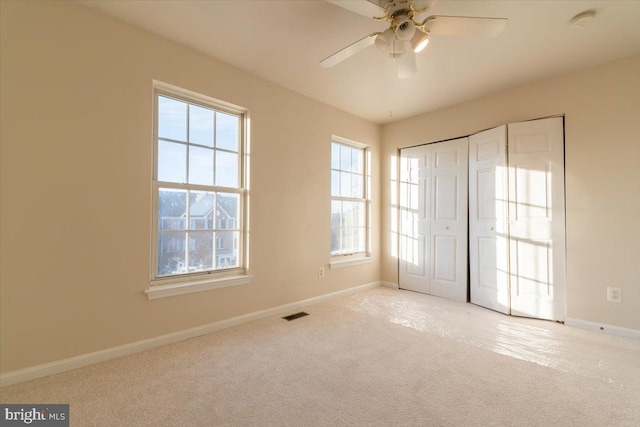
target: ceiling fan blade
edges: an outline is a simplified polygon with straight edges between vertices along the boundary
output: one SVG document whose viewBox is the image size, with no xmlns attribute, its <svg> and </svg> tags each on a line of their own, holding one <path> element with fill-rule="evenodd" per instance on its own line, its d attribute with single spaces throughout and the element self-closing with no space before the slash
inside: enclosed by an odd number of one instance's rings
<svg viewBox="0 0 640 427">
<path fill-rule="evenodd" d="M 388 0 L 369 0 L 371 1 L 363 0 L 324 0 L 326 1 L 353 12 L 369 18 L 379 17 L 385 15 L 385 9 L 379 3 L 385 4 Z"/>
<path fill-rule="evenodd" d="M 363 50 L 368 47 L 375 43 L 375 38 L 380 33 L 372 33 L 328 57 L 324 59 L 320 62 L 320 65 L 325 68 L 331 67 Z"/>
<path fill-rule="evenodd" d="M 508 19 L 504 18 L 461 17 L 453 16 L 432 16 L 427 19 L 426 29 L 433 35 L 460 36 L 496 37 L 507 27 Z"/>
<path fill-rule="evenodd" d="M 433 8 L 433 7 L 437 2 L 434 0 L 414 0 L 413 3 L 413 8 L 417 10 L 427 8 Z"/>
<path fill-rule="evenodd" d="M 396 58 L 396 62 L 397 74 L 399 78 L 408 78 L 413 76 L 417 74 L 416 58 L 413 50 L 408 42 L 406 42 L 405 50 L 405 54 L 403 56 Z"/>
<path fill-rule="evenodd" d="M 414 22 L 422 22 L 429 15 L 427 15 L 433 8 L 437 2 L 436 0 L 413 0 L 413 9 L 419 12 L 414 15 Z"/>
</svg>

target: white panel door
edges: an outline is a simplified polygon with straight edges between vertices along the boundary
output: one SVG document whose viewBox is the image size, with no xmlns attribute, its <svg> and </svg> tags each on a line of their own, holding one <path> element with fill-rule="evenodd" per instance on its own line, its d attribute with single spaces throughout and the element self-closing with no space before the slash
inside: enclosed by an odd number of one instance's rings
<svg viewBox="0 0 640 427">
<path fill-rule="evenodd" d="M 468 137 L 432 144 L 432 187 L 429 212 L 431 216 L 430 226 L 431 232 L 431 294 L 463 302 L 467 302 L 467 252 L 468 230 Z"/>
<path fill-rule="evenodd" d="M 506 314 L 510 312 L 508 249 L 509 251 L 507 191 L 506 125 L 470 136 L 469 141 L 469 232 L 470 298 L 471 302 Z"/>
<path fill-rule="evenodd" d="M 430 251 L 428 247 L 430 243 L 430 228 L 428 210 L 428 201 L 430 196 L 431 174 L 431 148 L 426 145 L 407 149 L 401 150 L 400 173 L 400 188 L 399 211 L 400 224 L 399 249 L 399 284 L 401 288 L 429 294 L 430 290 L 429 270 L 430 266 L 427 255 Z"/>
<path fill-rule="evenodd" d="M 449 141 L 401 150 L 400 181 L 400 235 L 399 284 L 401 288 L 463 301 L 467 301 L 467 202 L 468 138 Z"/>
<path fill-rule="evenodd" d="M 565 215 L 564 192 L 564 143 L 562 118 L 552 118 L 508 125 L 509 196 L 511 314 L 553 320 L 563 320 L 565 315 Z"/>
</svg>

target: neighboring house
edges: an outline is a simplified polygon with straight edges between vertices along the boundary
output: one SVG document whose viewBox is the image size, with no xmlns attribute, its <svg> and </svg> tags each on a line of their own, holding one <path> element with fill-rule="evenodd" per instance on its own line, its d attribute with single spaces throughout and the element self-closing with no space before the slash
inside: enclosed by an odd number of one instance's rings
<svg viewBox="0 0 640 427">
<path fill-rule="evenodd" d="M 237 266 L 238 234 L 237 228 L 238 214 L 238 195 L 231 195 L 217 194 L 218 201 L 216 208 L 213 194 L 207 193 L 197 199 L 190 208 L 188 226 L 191 231 L 188 235 L 189 247 L 187 262 L 185 248 L 188 234 L 179 232 L 164 233 L 160 234 L 159 249 L 159 275 L 165 275 L 216 269 L 232 268 Z M 161 212 L 161 229 L 184 229 L 187 224 L 187 216 L 185 212 L 180 213 L 177 209 L 169 209 L 174 212 Z M 212 252 L 215 259 L 215 265 L 212 261 Z M 185 264 L 189 266 L 187 271 Z"/>
</svg>

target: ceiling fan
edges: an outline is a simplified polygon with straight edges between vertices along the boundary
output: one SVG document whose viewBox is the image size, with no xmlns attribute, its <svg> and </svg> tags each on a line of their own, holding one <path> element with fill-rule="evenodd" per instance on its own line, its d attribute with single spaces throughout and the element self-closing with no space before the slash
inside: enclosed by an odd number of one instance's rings
<svg viewBox="0 0 640 427">
<path fill-rule="evenodd" d="M 423 50 L 429 42 L 429 35 L 458 36 L 472 36 L 497 37 L 506 27 L 508 20 L 503 18 L 466 17 L 434 15 L 421 19 L 421 15 L 425 14 L 429 8 L 429 2 L 422 0 L 325 0 L 328 2 L 364 16 L 380 21 L 389 21 L 389 27 L 385 31 L 372 33 L 326 58 L 320 62 L 321 66 L 326 68 L 331 67 L 354 55 L 364 49 L 374 44 L 382 53 L 395 60 L 398 77 L 403 78 L 411 77 L 417 73 L 415 54 Z"/>
</svg>

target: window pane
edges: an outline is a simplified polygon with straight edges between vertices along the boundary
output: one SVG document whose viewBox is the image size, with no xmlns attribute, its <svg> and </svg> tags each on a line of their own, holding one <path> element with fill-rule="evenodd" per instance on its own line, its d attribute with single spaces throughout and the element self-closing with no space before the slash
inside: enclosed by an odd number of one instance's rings
<svg viewBox="0 0 640 427">
<path fill-rule="evenodd" d="M 238 146 L 240 122 L 239 117 L 219 112 L 216 112 L 216 148 L 220 148 L 233 151 L 238 152 Z"/>
<path fill-rule="evenodd" d="M 346 171 L 350 171 L 351 169 L 351 155 L 352 149 L 349 147 L 342 145 L 340 147 L 340 169 Z"/>
<path fill-rule="evenodd" d="M 348 226 L 352 226 L 353 224 L 354 219 L 353 212 L 353 207 L 354 203 L 349 201 L 343 201 L 342 204 L 342 210 L 341 215 L 342 224 L 341 224 L 343 227 Z"/>
<path fill-rule="evenodd" d="M 340 169 L 340 145 L 335 143 L 332 143 L 331 148 L 331 168 L 334 169 Z"/>
<path fill-rule="evenodd" d="M 343 235 L 346 242 L 343 247 L 344 253 L 355 253 L 364 251 L 364 245 L 361 245 L 364 229 L 359 227 L 350 227 L 343 229 Z"/>
<path fill-rule="evenodd" d="M 158 141 L 158 180 L 168 182 L 182 183 L 186 182 L 186 145 L 173 143 L 165 141 Z"/>
<path fill-rule="evenodd" d="M 366 226 L 366 207 L 365 202 L 353 202 L 353 226 Z"/>
<path fill-rule="evenodd" d="M 337 200 L 332 200 L 331 203 L 331 224 L 332 228 L 336 227 L 340 227 L 342 224 L 342 202 Z"/>
<path fill-rule="evenodd" d="M 238 154 L 230 153 L 220 151 L 216 151 L 215 172 L 216 177 L 215 184 L 217 186 L 234 188 L 238 188 Z"/>
<path fill-rule="evenodd" d="M 215 212 L 214 207 L 215 197 L 215 193 L 199 191 L 190 191 L 190 220 L 189 229 L 206 229 L 211 230 L 215 228 Z"/>
<path fill-rule="evenodd" d="M 331 170 L 331 195 L 334 196 L 340 196 L 340 172 Z"/>
<path fill-rule="evenodd" d="M 332 254 L 340 250 L 341 240 L 342 209 L 341 205 L 342 203 L 341 201 L 331 200 L 331 250 Z"/>
<path fill-rule="evenodd" d="M 339 228 L 332 228 L 331 233 L 331 254 L 334 255 L 339 254 L 341 249 L 341 229 Z"/>
<path fill-rule="evenodd" d="M 351 184 L 352 186 L 351 178 L 351 174 L 347 172 L 340 172 L 340 196 L 345 197 L 352 197 Z"/>
<path fill-rule="evenodd" d="M 182 141 L 186 141 L 187 117 L 187 104 L 183 102 L 161 96 L 158 96 L 158 137 L 172 139 Z"/>
<path fill-rule="evenodd" d="M 363 163 L 364 165 L 363 158 L 363 150 L 359 149 L 353 149 L 352 152 L 352 159 L 351 170 L 354 172 L 358 173 L 363 174 Z"/>
<path fill-rule="evenodd" d="M 217 198 L 216 228 L 221 229 L 239 229 L 239 195 L 231 193 L 218 193 Z"/>
<path fill-rule="evenodd" d="M 189 142 L 212 147 L 213 143 L 214 115 L 214 111 L 212 110 L 193 105 L 189 105 Z"/>
<path fill-rule="evenodd" d="M 352 197 L 357 198 L 363 198 L 363 175 L 353 174 L 351 176 L 351 191 Z"/>
<path fill-rule="evenodd" d="M 159 233 L 158 240 L 158 276 L 165 276 L 175 274 L 186 273 L 185 262 L 185 258 L 186 232 L 171 232 L 169 233 Z"/>
<path fill-rule="evenodd" d="M 189 182 L 192 184 L 213 185 L 213 149 L 190 146 L 189 151 Z"/>
<path fill-rule="evenodd" d="M 216 268 L 231 268 L 239 266 L 238 261 L 239 232 L 232 231 L 215 232 L 216 244 L 215 254 L 216 258 Z"/>
<path fill-rule="evenodd" d="M 184 230 L 186 226 L 186 204 L 187 190 L 180 190 L 161 188 L 159 189 L 158 208 L 158 228 L 161 230 Z"/>
<path fill-rule="evenodd" d="M 366 250 L 366 228 L 364 227 L 359 227 L 356 231 L 357 235 L 356 240 L 356 251 L 359 252 L 365 252 Z"/>
<path fill-rule="evenodd" d="M 348 227 L 350 228 L 343 228 L 342 231 L 342 248 L 341 253 L 345 254 L 349 254 L 354 252 L 353 247 L 353 228 Z"/>
<path fill-rule="evenodd" d="M 189 232 L 189 263 L 188 272 L 195 272 L 213 269 L 213 246 L 214 236 L 213 232 Z"/>
</svg>

